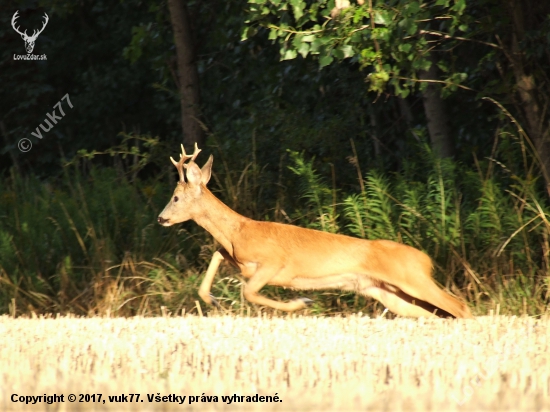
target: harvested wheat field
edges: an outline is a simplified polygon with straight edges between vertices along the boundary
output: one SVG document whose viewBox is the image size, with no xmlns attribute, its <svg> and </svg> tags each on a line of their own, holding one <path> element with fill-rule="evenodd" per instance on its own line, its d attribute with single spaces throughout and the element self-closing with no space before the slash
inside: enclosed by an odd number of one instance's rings
<svg viewBox="0 0 550 412">
<path fill-rule="evenodd" d="M 471 410 L 550 410 L 550 321 L 525 317 L 483 317 L 476 320 L 447 320 L 371 319 L 367 317 L 326 318 L 289 316 L 284 318 L 234 317 L 100 318 L 15 319 L 0 317 L 0 409 L 21 411 L 126 410 L 153 411 L 198 410 L 343 411 L 366 410 L 416 411 Z"/>
</svg>

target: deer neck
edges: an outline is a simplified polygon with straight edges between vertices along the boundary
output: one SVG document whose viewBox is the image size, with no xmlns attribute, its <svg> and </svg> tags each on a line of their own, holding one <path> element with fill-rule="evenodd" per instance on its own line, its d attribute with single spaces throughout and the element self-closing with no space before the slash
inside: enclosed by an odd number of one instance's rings
<svg viewBox="0 0 550 412">
<path fill-rule="evenodd" d="M 209 232 L 222 246 L 228 252 L 233 256 L 233 240 L 245 222 L 250 220 L 234 211 L 217 198 L 204 186 L 202 186 L 203 194 L 201 200 L 201 213 L 193 218 L 195 222 Z"/>
</svg>

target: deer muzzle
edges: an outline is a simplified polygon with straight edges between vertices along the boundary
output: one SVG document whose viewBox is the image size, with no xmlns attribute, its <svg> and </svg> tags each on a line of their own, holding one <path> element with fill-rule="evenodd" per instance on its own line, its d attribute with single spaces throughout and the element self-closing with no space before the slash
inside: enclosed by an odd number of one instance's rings
<svg viewBox="0 0 550 412">
<path fill-rule="evenodd" d="M 164 226 L 168 226 L 169 224 L 169 219 L 166 219 L 160 216 L 159 216 L 157 220 L 159 224 L 163 225 Z"/>
</svg>

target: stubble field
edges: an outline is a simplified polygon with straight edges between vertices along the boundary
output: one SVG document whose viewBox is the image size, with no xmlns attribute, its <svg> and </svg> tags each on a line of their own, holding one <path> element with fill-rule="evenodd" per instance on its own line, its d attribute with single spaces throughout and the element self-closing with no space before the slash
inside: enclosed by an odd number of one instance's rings
<svg viewBox="0 0 550 412">
<path fill-rule="evenodd" d="M 0 316 L 0 409 L 21 411 L 126 410 L 152 411 L 199 410 L 337 411 L 378 410 L 454 411 L 461 410 L 550 410 L 550 320 L 521 317 L 482 317 L 472 321 L 450 320 L 370 319 L 366 317 L 326 318 L 291 316 L 278 318 L 244 317 L 90 318 L 25 319 Z M 53 395 L 63 396 L 63 402 L 48 404 Z M 76 395 L 76 402 L 70 402 L 68 395 Z"/>
</svg>

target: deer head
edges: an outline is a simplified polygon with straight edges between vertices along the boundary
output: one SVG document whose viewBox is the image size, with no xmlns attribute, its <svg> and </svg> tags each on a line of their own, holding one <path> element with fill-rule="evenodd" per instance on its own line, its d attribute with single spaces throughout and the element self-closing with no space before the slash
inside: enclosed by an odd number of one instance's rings
<svg viewBox="0 0 550 412">
<path fill-rule="evenodd" d="M 46 26 L 49 20 L 48 14 L 44 13 L 45 20 L 41 29 L 39 30 L 34 30 L 32 36 L 28 36 L 26 32 L 20 32 L 19 27 L 15 27 L 16 21 L 19 17 L 18 15 L 18 11 L 16 11 L 13 16 L 11 21 L 13 29 L 19 34 L 20 34 L 25 43 L 25 47 L 28 54 L 32 53 L 34 48 L 36 39 Z"/>
<path fill-rule="evenodd" d="M 157 219 L 160 224 L 164 226 L 169 226 L 192 219 L 203 210 L 200 201 L 202 194 L 206 189 L 206 185 L 210 179 L 213 160 L 212 154 L 201 170 L 195 162 L 195 160 L 201 150 L 199 150 L 196 143 L 193 155 L 187 155 L 182 144 L 181 146 L 182 152 L 180 155 L 180 159 L 177 163 L 171 156 L 170 159 L 178 171 L 180 179 L 170 201 L 166 206 Z M 189 163 L 185 163 L 188 159 Z"/>
</svg>

